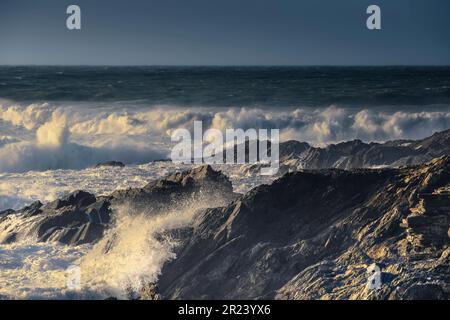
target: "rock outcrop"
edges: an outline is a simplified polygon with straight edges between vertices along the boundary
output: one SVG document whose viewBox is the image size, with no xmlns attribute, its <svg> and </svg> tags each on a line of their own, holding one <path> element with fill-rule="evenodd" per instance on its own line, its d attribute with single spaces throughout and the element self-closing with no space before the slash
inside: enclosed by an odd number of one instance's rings
<svg viewBox="0 0 450 320">
<path fill-rule="evenodd" d="M 436 133 L 430 137 L 420 140 L 396 140 L 383 143 L 365 143 L 360 140 L 348 141 L 336 144 L 331 144 L 323 148 L 311 146 L 307 143 L 292 140 L 280 143 L 278 147 L 279 151 L 279 170 L 277 175 L 281 176 L 288 172 L 306 169 L 325 169 L 334 168 L 348 170 L 360 168 L 400 167 L 406 165 L 416 165 L 425 163 L 435 158 L 443 156 L 450 156 L 450 130 Z M 245 164 L 241 168 L 243 174 L 258 174 L 264 165 L 258 162 L 249 161 L 249 141 L 234 147 L 234 159 L 237 160 L 236 152 L 240 146 L 245 153 Z M 270 140 L 267 144 L 269 156 L 272 151 Z M 226 164 L 226 151 L 223 151 L 223 160 Z M 259 141 L 255 141 L 255 145 L 259 151 Z"/>
<path fill-rule="evenodd" d="M 177 258 L 164 265 L 157 287 L 163 299 L 401 299 L 450 299 L 450 259 L 449 238 L 442 233 L 448 229 L 448 213 L 446 194 L 434 195 L 450 185 L 450 157 L 443 157 L 419 166 L 395 169 L 359 170 L 344 171 L 339 169 L 304 171 L 287 174 L 269 186 L 264 185 L 256 188 L 227 206 L 205 210 L 197 215 L 192 226 L 176 232 L 182 244 L 177 251 Z M 368 276 L 365 270 L 374 263 L 382 266 L 381 289 L 367 290 Z M 417 208 L 422 202 L 426 208 L 420 219 L 430 219 L 430 224 L 414 224 L 410 216 L 412 208 Z M 417 244 L 425 254 L 418 258 L 413 251 Z M 414 240 L 417 234 L 421 240 Z"/>
<path fill-rule="evenodd" d="M 135 208 L 145 208 L 145 210 L 153 212 L 158 212 L 162 210 L 168 210 L 169 206 L 174 209 L 177 205 L 184 206 L 186 202 L 209 202 L 213 207 L 223 205 L 229 203 L 235 196 L 231 183 L 227 177 L 220 172 L 214 170 L 208 165 L 203 165 L 187 171 L 174 173 L 162 179 L 152 181 L 142 188 L 138 188 L 115 191 L 107 199 L 114 204 L 124 204 L 131 205 Z"/>
<path fill-rule="evenodd" d="M 383 143 L 367 143 L 357 140 L 330 145 L 325 148 L 314 148 L 312 147 L 301 153 L 291 156 L 289 160 L 297 160 L 296 165 L 301 168 L 317 169 L 324 168 L 338 168 L 343 169 L 362 168 L 382 166 L 391 166 L 396 167 L 404 165 L 412 165 L 421 164 L 441 156 L 450 155 L 450 130 L 436 133 L 432 136 L 422 140 L 412 141 L 400 140 Z"/>
<path fill-rule="evenodd" d="M 108 226 L 111 219 L 109 203 L 100 199 L 89 193 L 82 191 L 76 191 L 62 198 L 44 205 L 38 201 L 20 210 L 16 211 L 11 210 L 8 215 L 0 219 L 0 225 L 3 229 L 0 233 L 0 243 L 10 243 L 20 240 L 33 239 L 38 242 L 57 241 L 61 243 L 74 245 L 94 242 L 102 236 L 104 231 Z"/>
<path fill-rule="evenodd" d="M 121 162 L 117 161 L 108 161 L 106 162 L 102 162 L 95 165 L 95 168 L 110 167 L 121 167 L 119 168 L 125 167 L 125 164 Z"/>
<path fill-rule="evenodd" d="M 209 207 L 225 205 L 234 198 L 231 182 L 222 173 L 214 171 L 210 166 L 202 166 L 185 172 L 175 173 L 163 179 L 152 181 L 144 187 L 113 192 L 110 196 L 98 197 L 83 191 L 76 191 L 62 198 L 44 205 L 38 201 L 18 211 L 11 210 L 0 212 L 0 243 L 10 243 L 22 239 L 31 238 L 37 241 L 57 241 L 61 243 L 73 245 L 92 243 L 100 239 L 114 218 L 114 206 L 125 204 L 135 210 L 144 210 L 150 214 L 155 213 L 182 205 L 187 201 L 198 203 L 207 201 Z"/>
<path fill-rule="evenodd" d="M 420 200 L 418 206 L 411 209 L 411 214 L 409 215 L 403 220 L 402 225 L 407 230 L 407 239 L 412 245 L 415 251 L 419 252 L 424 249 L 434 246 L 441 248 L 448 244 L 448 240 L 450 235 L 449 231 L 450 221 L 450 194 L 449 190 L 439 190 L 435 193 L 427 193 L 419 195 Z"/>
<path fill-rule="evenodd" d="M 414 165 L 421 164 L 441 156 L 450 155 L 450 130 L 437 133 L 425 139 L 415 141 L 411 140 L 401 140 L 389 141 L 385 143 L 365 143 L 360 140 L 349 141 L 336 144 L 331 144 L 323 148 L 310 146 L 308 143 L 296 141 L 288 141 L 280 143 L 279 148 L 279 157 L 281 168 L 281 174 L 290 171 L 300 169 L 324 169 L 331 168 L 346 169 L 382 167 L 397 167 L 405 165 Z M 248 160 L 248 142 L 245 143 L 246 162 Z M 269 141 L 268 148 L 270 155 L 271 145 Z M 259 166 L 253 169 L 259 170 Z M 238 149 L 235 145 L 235 151 Z"/>
</svg>

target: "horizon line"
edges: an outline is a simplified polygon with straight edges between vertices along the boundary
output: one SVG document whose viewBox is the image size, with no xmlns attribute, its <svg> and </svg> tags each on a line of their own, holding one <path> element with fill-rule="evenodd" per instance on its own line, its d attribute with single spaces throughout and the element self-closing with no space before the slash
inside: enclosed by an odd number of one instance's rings
<svg viewBox="0 0 450 320">
<path fill-rule="evenodd" d="M 0 67 L 357 67 L 408 67 L 450 67 L 450 64 L 0 64 Z"/>
</svg>

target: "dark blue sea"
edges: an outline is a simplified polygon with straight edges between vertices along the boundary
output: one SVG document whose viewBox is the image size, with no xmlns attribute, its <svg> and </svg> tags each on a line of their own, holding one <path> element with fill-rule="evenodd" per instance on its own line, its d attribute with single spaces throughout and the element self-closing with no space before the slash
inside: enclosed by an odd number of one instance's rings
<svg viewBox="0 0 450 320">
<path fill-rule="evenodd" d="M 46 101 L 100 101 L 107 102 L 132 101 L 149 105 L 160 105 L 222 107 L 313 107 L 334 105 L 343 105 L 347 107 L 374 106 L 420 106 L 446 104 L 450 103 L 450 67 L 105 67 L 30 67 L 0 67 L 0 98 L 15 101 L 27 102 Z"/>
</svg>

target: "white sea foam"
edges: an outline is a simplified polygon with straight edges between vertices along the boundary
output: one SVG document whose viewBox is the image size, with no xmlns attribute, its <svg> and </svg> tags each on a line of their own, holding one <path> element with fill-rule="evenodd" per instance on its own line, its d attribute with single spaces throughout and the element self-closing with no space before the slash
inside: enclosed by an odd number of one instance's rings
<svg viewBox="0 0 450 320">
<path fill-rule="evenodd" d="M 253 128 L 280 129 L 280 140 L 292 139 L 309 142 L 314 145 L 321 145 L 355 139 L 367 141 L 381 141 L 393 139 L 414 139 L 423 138 L 436 132 L 450 128 L 450 108 L 443 106 L 437 111 L 424 111 L 418 110 L 390 112 L 383 109 L 347 108 L 332 106 L 325 108 L 295 108 L 278 110 L 274 109 L 244 108 L 219 109 L 215 108 L 184 108 L 165 106 L 142 107 L 126 105 L 120 106 L 111 106 L 107 110 L 105 105 L 90 106 L 66 104 L 62 105 L 34 104 L 28 106 L 12 105 L 4 103 L 0 105 L 0 136 L 9 136 L 8 140 L 3 140 L 0 144 L 0 172 L 21 172 L 31 170 L 62 169 L 78 169 L 85 168 L 99 161 L 114 160 L 130 163 L 142 163 L 166 156 L 170 149 L 170 133 L 177 128 L 192 129 L 194 120 L 203 120 L 204 129 L 211 128 L 223 130 L 227 128 Z"/>
<path fill-rule="evenodd" d="M 89 250 L 89 246 L 84 246 L 72 247 L 59 245 L 55 243 L 19 243 L 8 245 L 0 245 L 0 299 L 67 299 L 76 297 L 75 293 L 67 289 L 66 284 L 66 269 L 78 260 Z"/>
</svg>

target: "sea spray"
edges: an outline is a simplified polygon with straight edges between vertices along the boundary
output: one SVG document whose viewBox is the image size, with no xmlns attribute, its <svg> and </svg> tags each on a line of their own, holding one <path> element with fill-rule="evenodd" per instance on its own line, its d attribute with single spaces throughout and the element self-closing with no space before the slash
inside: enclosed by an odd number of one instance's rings
<svg viewBox="0 0 450 320">
<path fill-rule="evenodd" d="M 26 217 L 16 214 L 12 214 L 2 219 L 0 227 L 7 234 L 13 229 L 22 231 L 27 237 L 16 239 L 16 243 L 0 245 L 0 297 L 6 297 L 10 299 L 35 299 L 39 298 L 60 299 L 103 299 L 112 296 L 121 299 L 137 298 L 143 286 L 157 281 L 165 262 L 175 258 L 175 249 L 179 241 L 170 236 L 170 231 L 188 226 L 197 212 L 204 208 L 217 206 L 222 203 L 220 199 L 209 197 L 206 193 L 195 200 L 190 198 L 174 202 L 163 212 L 151 212 L 148 207 L 137 208 L 130 204 L 113 207 L 114 220 L 111 227 L 100 241 L 93 245 L 66 246 L 55 242 L 39 243 L 30 235 L 35 234 L 34 228 L 39 222 L 40 216 Z M 79 267 L 81 278 L 79 291 L 67 287 L 67 270 L 74 267 Z"/>
<path fill-rule="evenodd" d="M 80 264 L 82 276 L 82 286 L 87 289 L 102 293 L 105 297 L 112 296 L 123 299 L 136 298 L 144 285 L 157 281 L 164 263 L 177 257 L 173 251 L 179 242 L 167 233 L 172 230 L 188 226 L 195 214 L 199 210 L 213 205 L 211 203 L 186 201 L 180 205 L 176 205 L 176 209 L 170 209 L 166 212 L 157 214 L 148 214 L 144 209 L 137 210 L 129 205 L 123 205 L 115 208 L 116 221 L 114 226 L 101 241 L 94 245 L 91 251 L 81 259 Z"/>
</svg>

